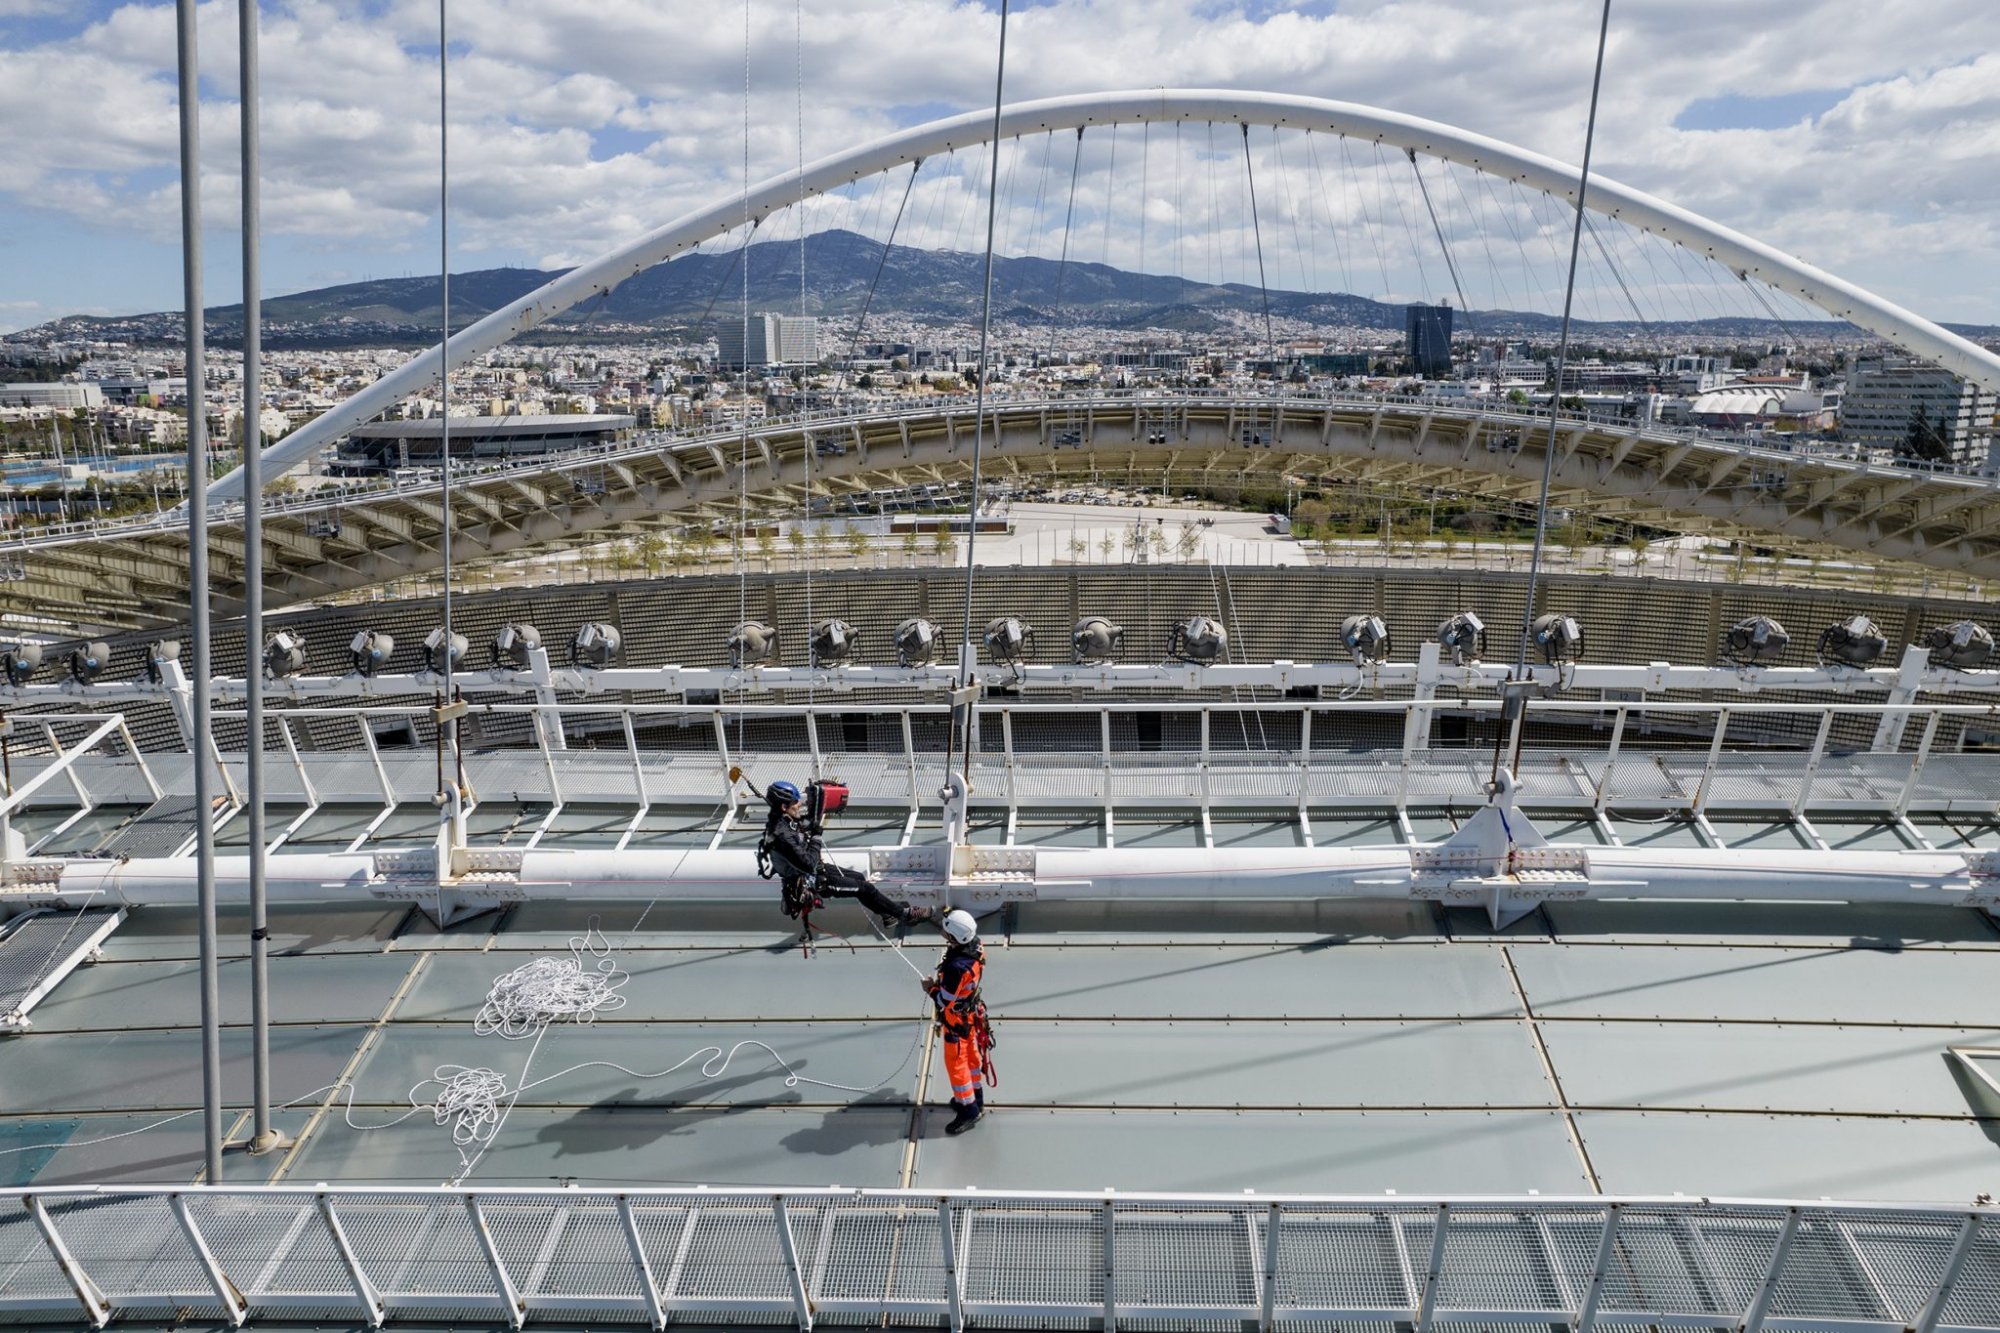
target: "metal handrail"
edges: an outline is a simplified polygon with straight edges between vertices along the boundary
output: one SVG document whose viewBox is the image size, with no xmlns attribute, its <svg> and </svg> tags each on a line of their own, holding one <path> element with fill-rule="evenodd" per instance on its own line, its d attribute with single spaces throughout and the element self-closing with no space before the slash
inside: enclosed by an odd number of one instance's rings
<svg viewBox="0 0 2000 1333">
<path fill-rule="evenodd" d="M 517 1328 L 529 1319 L 601 1321 L 617 1310 L 664 1329 L 671 1315 L 787 1314 L 804 1331 L 824 1315 L 929 1316 L 949 1326 L 1043 1326 L 1053 1318 L 1245 1319 L 1268 1331 L 1286 1319 L 1408 1322 L 1420 1333 L 1452 1321 L 1589 1331 L 1599 1322 L 1881 1333 L 1996 1328 L 1995 1210 L 1984 1206 L 1633 1196 L 1410 1196 L 696 1186 L 595 1188 L 222 1185 L 55 1187 L 20 1189 L 22 1233 L 0 1278 L 0 1311 L 79 1314 L 95 1327 L 151 1306 L 216 1311 L 233 1324 L 290 1310 L 352 1308 L 371 1325 L 423 1319 L 442 1307 L 492 1307 Z M 1397 1258 L 1356 1265 L 1354 1244 Z"/>
</svg>

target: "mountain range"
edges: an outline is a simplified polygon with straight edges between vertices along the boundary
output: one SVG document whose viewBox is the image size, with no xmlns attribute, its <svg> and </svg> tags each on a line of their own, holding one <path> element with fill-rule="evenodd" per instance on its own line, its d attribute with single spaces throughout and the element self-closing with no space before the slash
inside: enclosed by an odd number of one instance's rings
<svg viewBox="0 0 2000 1333">
<path fill-rule="evenodd" d="M 1102 264 L 1031 257 L 997 257 L 994 266 L 995 317 L 1004 322 L 1164 328 L 1201 333 L 1261 320 L 1267 298 L 1271 315 L 1327 325 L 1403 331 L 1405 306 L 1342 293 L 1269 290 L 1239 283 L 1209 284 L 1174 276 L 1140 274 Z M 606 338 L 640 331 L 710 333 L 740 310 L 745 264 L 751 309 L 795 311 L 799 303 L 801 246 L 793 241 L 771 241 L 720 253 L 693 252 L 653 267 L 543 327 L 576 335 L 593 327 Z M 977 318 L 984 264 L 979 254 L 888 246 L 847 230 L 831 230 L 811 235 L 803 246 L 808 310 L 837 325 L 862 311 L 944 322 Z M 264 299 L 262 309 L 267 344 L 275 347 L 430 341 L 435 335 L 440 283 L 435 276 L 368 280 Z M 1723 318 L 1692 322 L 1574 321 L 1573 328 L 1589 339 L 1644 333 L 1728 340 L 1768 338 L 1794 342 L 1800 332 L 1835 338 L 1853 330 L 1836 321 L 1782 323 L 1771 319 Z M 454 328 L 462 327 L 553 279 L 559 271 L 500 267 L 451 275 Z M 15 336 L 120 338 L 171 342 L 181 337 L 178 311 L 126 317 L 68 317 Z M 1457 329 L 1499 337 L 1548 337 L 1558 331 L 1558 318 L 1540 312 L 1478 310 L 1458 315 Z M 240 343 L 242 307 L 216 306 L 207 310 L 211 342 L 224 347 Z M 1994 337 L 1996 327 L 1953 326 L 1970 337 Z"/>
</svg>

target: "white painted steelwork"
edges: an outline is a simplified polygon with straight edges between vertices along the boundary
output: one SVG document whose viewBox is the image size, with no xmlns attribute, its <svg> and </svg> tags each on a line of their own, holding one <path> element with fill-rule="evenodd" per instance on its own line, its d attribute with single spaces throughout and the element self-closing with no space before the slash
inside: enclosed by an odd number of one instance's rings
<svg viewBox="0 0 2000 1333">
<path fill-rule="evenodd" d="M 737 226 L 746 215 L 759 221 L 785 206 L 874 174 L 990 139 L 1122 123 L 1200 121 L 1264 125 L 1350 136 L 1438 158 L 1573 200 L 1579 179 L 1578 169 L 1549 157 L 1441 123 L 1356 104 L 1293 95 L 1225 90 L 1161 89 L 1079 95 L 1015 104 L 991 119 L 983 111 L 944 119 L 848 149 L 685 215 L 627 245 L 583 264 L 493 312 L 450 340 L 455 366 L 652 267 Z M 1688 247 L 1750 278 L 1782 288 L 1839 319 L 1848 320 L 1989 389 L 2000 391 L 2000 357 L 1887 300 L 1722 225 L 1599 175 L 1591 179 L 1584 206 Z M 440 350 L 431 348 L 264 451 L 268 476 L 275 476 L 439 377 Z M 242 476 L 234 472 L 213 487 L 216 500 L 240 497 Z"/>
<path fill-rule="evenodd" d="M 1243 1321 L 1262 1330 L 1305 1320 L 1414 1326 L 1760 1328 L 1773 1333 L 1952 1333 L 2000 1327 L 2000 1217 L 1991 1207 L 1611 1196 L 1414 1197 L 814 1188 L 416 1188 L 275 1186 L 39 1188 L 14 1192 L 25 1206 L 0 1221 L 0 1315 L 80 1318 L 94 1326 L 164 1308 L 237 1323 L 345 1311 L 375 1327 L 482 1309 L 515 1325 L 598 1325 L 619 1315 L 663 1330 L 675 1318 L 779 1317 L 806 1331 L 822 1318 L 941 1321 L 947 1327 L 1046 1327 L 1049 1320 Z"/>
</svg>

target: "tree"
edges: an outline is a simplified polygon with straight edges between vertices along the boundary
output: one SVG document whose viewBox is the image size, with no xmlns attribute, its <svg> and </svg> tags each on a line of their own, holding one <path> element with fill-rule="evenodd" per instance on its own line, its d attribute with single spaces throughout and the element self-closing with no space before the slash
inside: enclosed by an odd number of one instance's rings
<svg viewBox="0 0 2000 1333">
<path fill-rule="evenodd" d="M 1331 507 L 1326 501 L 1318 499 L 1307 499 L 1295 504 L 1292 513 L 1294 531 L 1303 536 L 1313 536 L 1322 531 L 1331 519 L 1332 512 Z"/>
<path fill-rule="evenodd" d="M 867 533 L 858 527 L 850 526 L 845 529 L 844 539 L 849 556 L 856 564 L 860 564 L 868 554 L 870 544 Z"/>
<path fill-rule="evenodd" d="M 1506 399 L 1510 404 L 1518 406 L 1526 405 L 1529 401 L 1528 396 L 1524 390 L 1517 387 L 1508 392 Z"/>
<path fill-rule="evenodd" d="M 756 538 L 756 543 L 759 555 L 764 560 L 766 571 L 770 572 L 777 549 L 777 540 L 775 532 L 769 526 L 760 528 Z"/>
<path fill-rule="evenodd" d="M 940 564 L 945 563 L 955 558 L 956 548 L 956 540 L 948 523 L 938 522 L 933 530 L 931 538 L 931 547 Z"/>
<path fill-rule="evenodd" d="M 667 557 L 667 543 L 661 535 L 655 532 L 648 532 L 637 539 L 635 544 L 636 554 L 648 573 L 657 573 Z"/>
<path fill-rule="evenodd" d="M 1633 562 L 1635 569 L 1643 568 L 1647 561 L 1651 540 L 1643 534 L 1635 531 L 1630 538 L 1628 544 L 1633 554 Z"/>
<path fill-rule="evenodd" d="M 856 382 L 856 388 L 863 390 L 872 390 L 875 386 L 875 381 L 873 375 L 866 373 L 862 373 L 858 378 Z"/>
<path fill-rule="evenodd" d="M 904 529 L 901 535 L 900 546 L 905 558 L 906 566 L 913 565 L 920 548 L 920 536 L 916 527 L 911 526 Z"/>
<path fill-rule="evenodd" d="M 803 561 L 807 545 L 807 535 L 801 525 L 793 525 L 786 535 L 786 539 L 791 549 L 795 562 Z"/>
<path fill-rule="evenodd" d="M 1098 543 L 1098 548 L 1107 563 L 1115 552 L 1117 548 L 1117 540 L 1111 532 L 1107 531 Z"/>
<path fill-rule="evenodd" d="M 1192 559 L 1199 549 L 1201 541 L 1201 528 L 1192 520 L 1183 520 L 1179 526 L 1176 538 L 1176 550 L 1183 561 Z"/>
<path fill-rule="evenodd" d="M 1068 540 L 1067 548 L 1073 559 L 1079 561 L 1088 553 L 1089 543 L 1085 538 L 1078 536 L 1073 536 Z"/>
</svg>

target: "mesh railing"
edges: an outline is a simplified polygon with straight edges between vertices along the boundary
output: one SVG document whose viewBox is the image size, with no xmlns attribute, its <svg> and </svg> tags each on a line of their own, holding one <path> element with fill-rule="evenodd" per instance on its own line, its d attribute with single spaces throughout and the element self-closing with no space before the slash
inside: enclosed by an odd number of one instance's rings
<svg viewBox="0 0 2000 1333">
<path fill-rule="evenodd" d="M 95 1325 L 167 1312 L 232 1321 L 359 1318 L 373 1324 L 446 1318 L 563 1324 L 652 1324 L 692 1314 L 812 1326 L 815 1320 L 1028 1327 L 1079 1319 L 1113 1329 L 1121 1319 L 1275 1325 L 1308 1321 L 1407 1324 L 1424 1333 L 1441 1324 L 1738 1329 L 1738 1333 L 1919 1333 L 2000 1327 L 2000 1212 L 1987 1208 L 1655 1198 L 1469 1198 L 1191 1196 L 822 1189 L 394 1189 L 325 1187 L 22 1190 L 22 1208 L 0 1217 L 0 1321 L 82 1317 Z"/>
</svg>

